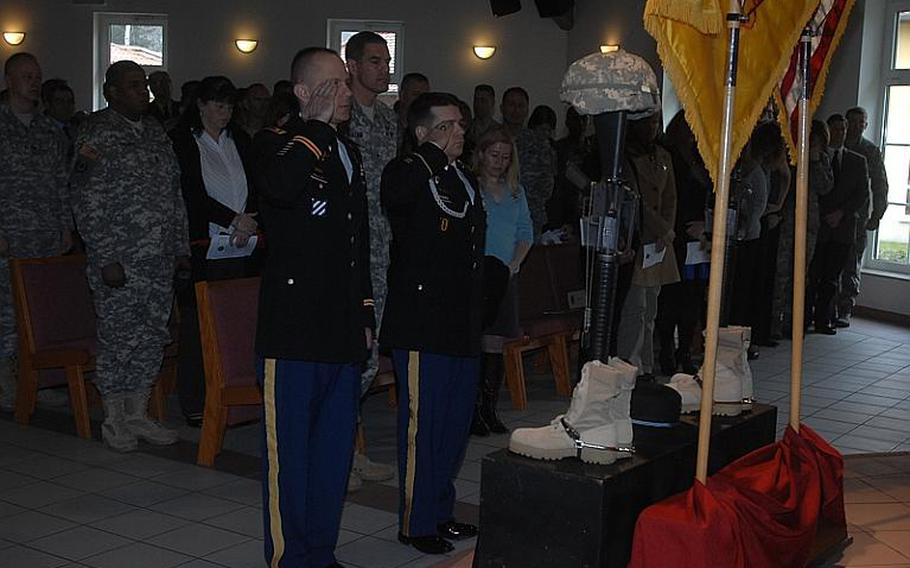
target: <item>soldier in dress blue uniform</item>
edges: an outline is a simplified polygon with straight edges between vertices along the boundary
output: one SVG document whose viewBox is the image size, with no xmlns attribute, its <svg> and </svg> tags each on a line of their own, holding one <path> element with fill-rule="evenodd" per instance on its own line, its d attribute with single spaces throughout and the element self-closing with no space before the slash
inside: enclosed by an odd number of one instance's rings
<svg viewBox="0 0 910 568">
<path fill-rule="evenodd" d="M 300 104 L 300 113 L 281 128 L 266 129 L 256 138 L 256 154 L 263 157 L 258 177 L 262 196 L 261 213 L 270 249 L 262 276 L 257 335 L 260 379 L 263 387 L 265 436 L 263 484 L 266 562 L 273 568 L 322 568 L 338 566 L 334 556 L 346 485 L 351 465 L 362 364 L 371 345 L 374 323 L 369 264 L 370 251 L 367 204 L 361 160 L 352 143 L 337 134 L 336 127 L 350 117 L 351 98 L 345 65 L 335 52 L 322 48 L 308 48 L 298 53 L 292 64 L 293 91 Z"/>
<path fill-rule="evenodd" d="M 476 536 L 476 527 L 453 520 L 455 493 L 453 482 L 467 445 L 479 371 L 482 292 L 482 272 L 486 219 L 476 180 L 457 160 L 464 145 L 464 128 L 457 98 L 443 93 L 424 93 L 411 104 L 408 116 L 409 132 L 415 151 L 392 161 L 383 172 L 380 197 L 392 227 L 391 262 L 388 279 L 388 294 L 381 336 L 382 347 L 392 350 L 398 385 L 398 436 L 400 484 L 400 541 L 428 554 L 444 553 L 454 549 L 449 540 Z"/>
</svg>

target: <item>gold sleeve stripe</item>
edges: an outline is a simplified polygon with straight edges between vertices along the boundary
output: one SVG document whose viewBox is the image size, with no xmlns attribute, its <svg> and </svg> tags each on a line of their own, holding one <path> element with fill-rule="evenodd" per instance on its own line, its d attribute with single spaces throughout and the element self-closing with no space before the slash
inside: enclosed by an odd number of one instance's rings
<svg viewBox="0 0 910 568">
<path fill-rule="evenodd" d="M 318 159 L 322 159 L 323 153 L 317 145 L 309 139 L 303 136 L 298 135 L 293 137 L 291 141 L 302 144 L 308 148 Z"/>
</svg>

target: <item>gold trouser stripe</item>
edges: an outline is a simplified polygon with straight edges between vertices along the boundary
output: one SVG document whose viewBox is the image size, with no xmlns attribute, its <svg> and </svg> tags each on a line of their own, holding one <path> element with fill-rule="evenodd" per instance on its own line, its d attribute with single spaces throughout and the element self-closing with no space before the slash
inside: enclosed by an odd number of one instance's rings
<svg viewBox="0 0 910 568">
<path fill-rule="evenodd" d="M 268 472 L 270 531 L 273 547 L 273 553 L 270 564 L 270 568 L 278 568 L 283 555 L 285 543 L 283 535 L 279 496 L 279 474 L 278 435 L 276 423 L 275 389 L 276 369 L 276 359 L 265 359 L 264 386 L 264 403 L 266 438 L 269 471 Z"/>
<path fill-rule="evenodd" d="M 410 351 L 409 355 L 407 379 L 408 380 L 409 406 L 408 439 L 403 521 L 402 532 L 405 536 L 409 536 L 410 518 L 412 510 L 416 472 L 416 458 L 419 402 L 420 353 L 416 351 Z"/>
</svg>

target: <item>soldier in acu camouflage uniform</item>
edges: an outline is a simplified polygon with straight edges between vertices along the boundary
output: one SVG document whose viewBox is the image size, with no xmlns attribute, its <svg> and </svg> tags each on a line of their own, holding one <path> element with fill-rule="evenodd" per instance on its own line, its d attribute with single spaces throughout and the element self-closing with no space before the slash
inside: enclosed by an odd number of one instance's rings
<svg viewBox="0 0 910 568">
<path fill-rule="evenodd" d="M 11 296 L 8 257 L 21 258 L 46 257 L 62 254 L 72 246 L 72 216 L 67 198 L 66 173 L 66 140 L 51 118 L 38 113 L 41 79 L 41 69 L 35 57 L 27 53 L 20 53 L 10 57 L 5 63 L 4 72 L 9 94 L 9 103 L 0 106 L 0 223 L 0 409 L 12 412 L 15 402 L 16 383 L 12 360 L 17 348 L 15 317 Z"/>
<path fill-rule="evenodd" d="M 389 243 L 392 235 L 388 219 L 380 204 L 380 182 L 383 169 L 396 155 L 398 140 L 398 117 L 392 109 L 376 99 L 378 95 L 388 90 L 390 57 L 386 40 L 372 32 L 361 32 L 348 39 L 345 54 L 351 80 L 352 100 L 351 118 L 347 126 L 348 136 L 358 147 L 362 157 L 367 190 L 370 236 L 370 267 L 377 331 L 380 329 L 387 288 L 386 278 L 389 265 Z M 392 467 L 372 462 L 366 456 L 363 448 L 357 447 L 355 453 L 349 488 L 356 488 L 361 479 L 369 481 L 380 481 L 393 478 L 394 474 Z M 365 395 L 379 371 L 379 355 L 378 342 L 374 342 L 369 359 L 361 379 L 361 395 Z"/>
<path fill-rule="evenodd" d="M 71 179 L 76 220 L 88 252 L 88 280 L 93 291 L 97 319 L 98 347 L 95 383 L 102 396 L 106 415 L 101 434 L 105 443 L 120 452 L 134 449 L 139 438 L 158 445 L 176 443 L 177 433 L 147 419 L 148 395 L 160 368 L 164 346 L 170 342 L 167 324 L 171 313 L 175 267 L 187 271 L 189 254 L 187 220 L 180 189 L 179 169 L 170 142 L 160 124 L 143 114 L 149 106 L 145 72 L 134 62 L 124 61 L 113 64 L 106 73 L 104 91 L 109 107 L 90 116 L 76 138 L 76 159 Z"/>
<path fill-rule="evenodd" d="M 504 92 L 501 105 L 501 110 L 504 124 L 514 138 L 518 152 L 520 172 L 520 183 L 525 189 L 533 225 L 535 241 L 539 238 L 547 221 L 546 205 L 550 198 L 555 183 L 556 165 L 555 151 L 548 139 L 526 127 L 529 107 L 529 96 L 522 87 L 511 87 Z"/>
</svg>

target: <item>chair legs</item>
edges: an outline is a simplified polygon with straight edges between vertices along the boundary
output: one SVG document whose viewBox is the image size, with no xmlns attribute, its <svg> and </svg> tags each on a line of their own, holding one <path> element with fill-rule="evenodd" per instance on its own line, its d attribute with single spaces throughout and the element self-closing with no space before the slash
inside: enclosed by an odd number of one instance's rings
<svg viewBox="0 0 910 568">
<path fill-rule="evenodd" d="M 79 437 L 85 439 L 91 439 L 92 435 L 91 430 L 91 425 L 88 407 L 88 400 L 84 376 L 83 368 L 77 365 L 68 367 L 65 369 L 69 393 L 70 402 L 73 412 L 76 431 Z"/>
<path fill-rule="evenodd" d="M 24 425 L 28 425 L 31 416 L 34 412 L 37 398 L 38 378 L 38 372 L 32 369 L 25 359 L 20 359 L 17 381 L 16 400 L 16 404 L 14 416 L 17 423 Z"/>
<path fill-rule="evenodd" d="M 556 390 L 559 395 L 569 397 L 572 393 L 572 389 L 569 377 L 569 365 L 567 339 L 566 335 L 556 335 L 547 346 L 550 362 L 556 385 Z"/>
<path fill-rule="evenodd" d="M 557 393 L 562 396 L 571 396 L 572 392 L 569 367 L 568 334 L 558 334 L 531 341 L 517 341 L 506 343 L 503 348 L 503 355 L 505 366 L 505 380 L 511 397 L 513 409 L 522 410 L 527 409 L 527 394 L 525 376 L 522 357 L 524 351 L 545 347 L 547 351 L 539 355 L 549 358 L 550 366 L 554 376 Z"/>
<path fill-rule="evenodd" d="M 227 418 L 227 407 L 223 406 L 220 394 L 209 391 L 207 395 L 197 455 L 197 465 L 208 467 L 213 467 L 215 458 L 221 451 L 225 433 Z"/>
<path fill-rule="evenodd" d="M 503 348 L 503 356 L 505 368 L 505 379 L 512 403 L 513 408 L 517 410 L 523 410 L 527 408 L 527 397 L 525 379 L 522 358 L 522 345 L 518 342 L 506 343 Z"/>
</svg>

